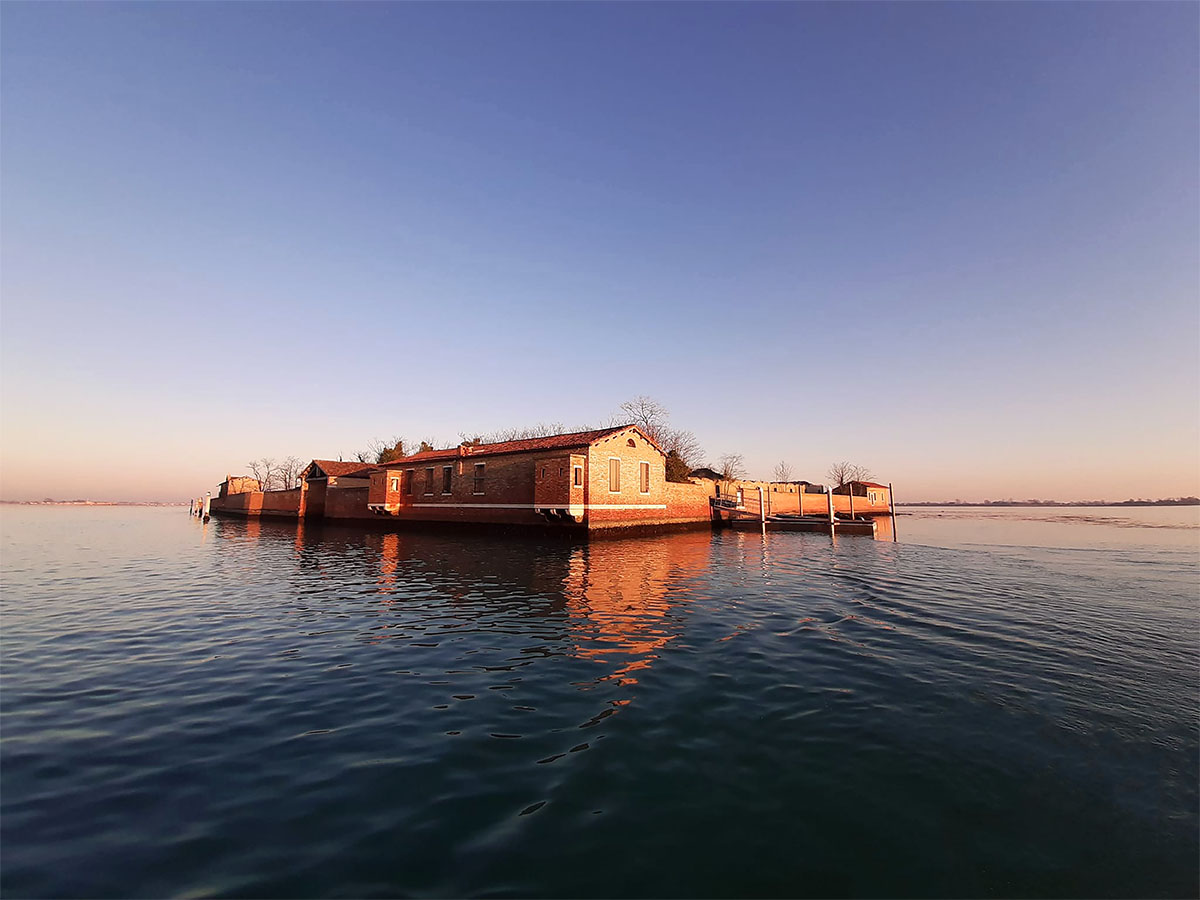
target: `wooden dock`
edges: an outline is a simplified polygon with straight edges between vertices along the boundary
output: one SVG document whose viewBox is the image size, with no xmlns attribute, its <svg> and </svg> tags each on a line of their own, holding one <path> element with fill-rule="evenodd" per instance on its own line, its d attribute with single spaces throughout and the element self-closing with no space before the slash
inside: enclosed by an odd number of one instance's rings
<svg viewBox="0 0 1200 900">
<path fill-rule="evenodd" d="M 757 488 L 757 513 L 747 509 L 743 495 L 740 490 L 736 498 L 714 497 L 709 500 L 715 515 L 723 515 L 731 526 L 742 529 L 785 531 L 816 532 L 834 535 L 838 533 L 876 537 L 876 521 L 868 516 L 854 516 L 842 517 L 835 512 L 832 492 L 825 491 L 827 513 L 821 516 L 805 515 L 798 513 L 769 513 L 761 486 Z"/>
<path fill-rule="evenodd" d="M 738 516 L 728 520 L 733 527 L 745 530 L 758 530 L 810 532 L 860 535 L 874 537 L 876 533 L 876 522 L 870 518 L 852 519 L 835 519 L 831 522 L 827 517 L 801 516 L 794 514 L 769 515 L 765 519 L 755 516 Z"/>
</svg>

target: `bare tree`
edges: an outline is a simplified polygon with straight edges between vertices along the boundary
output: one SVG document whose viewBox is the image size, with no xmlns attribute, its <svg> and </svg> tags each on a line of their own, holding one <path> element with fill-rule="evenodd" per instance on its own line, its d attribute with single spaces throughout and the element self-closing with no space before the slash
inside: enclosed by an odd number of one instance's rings
<svg viewBox="0 0 1200 900">
<path fill-rule="evenodd" d="M 640 395 L 632 399 L 624 402 L 619 407 L 620 411 L 627 416 L 626 420 L 640 427 L 643 432 L 653 441 L 662 444 L 662 432 L 666 430 L 670 415 L 666 408 L 652 398 Z"/>
<path fill-rule="evenodd" d="M 852 481 L 866 481 L 872 477 L 872 473 L 867 467 L 849 463 L 845 461 L 834 463 L 827 472 L 827 476 L 834 487 L 840 487 Z"/>
<path fill-rule="evenodd" d="M 792 470 L 789 464 L 785 461 L 781 461 L 775 465 L 773 472 L 773 479 L 777 482 L 790 482 L 792 479 Z"/>
<path fill-rule="evenodd" d="M 387 440 L 375 439 L 370 442 L 367 453 L 372 457 L 364 462 L 384 463 L 393 462 L 408 455 L 409 449 L 403 437 L 397 436 Z"/>
<path fill-rule="evenodd" d="M 644 434 L 670 455 L 675 457 L 675 466 L 681 470 L 685 468 L 689 471 L 700 464 L 703 451 L 699 441 L 695 434 L 689 430 L 672 428 L 669 424 L 670 413 L 662 404 L 650 397 L 641 395 L 620 404 L 620 415 L 614 417 L 613 425 L 631 423 L 638 426 Z"/>
<path fill-rule="evenodd" d="M 541 423 L 531 426 L 506 428 L 487 433 L 473 432 L 459 432 L 461 444 L 486 444 L 545 437 L 568 433 L 568 429 L 564 423 L 560 422 Z M 588 430 L 585 426 L 574 430 Z"/>
<path fill-rule="evenodd" d="M 728 453 L 721 456 L 718 461 L 718 468 L 724 480 L 740 480 L 745 478 L 746 472 L 743 454 Z"/>
<path fill-rule="evenodd" d="M 304 466 L 303 462 L 298 458 L 294 456 L 288 456 L 278 463 L 278 480 L 282 489 L 290 489 L 296 487 L 299 476 Z"/>
<path fill-rule="evenodd" d="M 274 458 L 263 458 L 252 460 L 247 464 L 254 478 L 260 482 L 260 490 L 268 491 L 273 489 L 278 477 L 278 465 Z"/>
</svg>

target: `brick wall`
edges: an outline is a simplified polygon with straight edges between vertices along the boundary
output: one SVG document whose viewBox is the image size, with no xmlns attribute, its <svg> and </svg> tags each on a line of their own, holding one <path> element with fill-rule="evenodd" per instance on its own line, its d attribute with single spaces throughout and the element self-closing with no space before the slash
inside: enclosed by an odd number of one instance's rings
<svg viewBox="0 0 1200 900">
<path fill-rule="evenodd" d="M 367 508 L 369 487 L 356 487 L 354 488 L 334 488 L 327 491 L 324 506 L 324 516 L 328 519 L 356 519 L 375 518 Z"/>
<path fill-rule="evenodd" d="M 273 491 L 269 492 L 249 491 L 233 494 L 223 498 L 213 498 L 212 507 L 221 512 L 250 516 L 268 516 L 297 517 L 299 509 L 300 489 L 291 489 L 284 491 Z"/>
<path fill-rule="evenodd" d="M 738 486 L 742 488 L 746 513 L 759 514 L 759 496 L 757 488 L 762 486 L 768 515 L 782 513 L 796 513 L 801 511 L 801 500 L 803 504 L 803 515 L 828 516 L 828 501 L 825 493 L 806 493 L 800 494 L 779 489 L 771 490 L 772 485 L 768 482 L 741 481 L 737 482 L 722 482 L 722 496 L 735 497 Z M 854 496 L 853 509 L 855 515 L 880 515 L 890 513 L 885 491 L 880 491 L 882 501 L 871 505 L 867 497 Z M 835 513 L 850 514 L 851 498 L 844 494 L 832 494 Z"/>
<path fill-rule="evenodd" d="M 570 505 L 571 500 L 572 464 L 572 455 L 564 453 L 560 456 L 543 458 L 534 465 L 534 506 L 543 508 Z M 581 504 L 583 491 L 581 486 L 579 492 Z"/>
<path fill-rule="evenodd" d="M 542 451 L 412 462 L 397 461 L 370 478 L 369 503 L 382 503 L 401 520 L 421 521 L 503 523 L 543 525 L 554 521 L 534 510 L 566 507 L 568 514 L 585 519 L 588 528 L 607 529 L 620 527 L 710 522 L 711 514 L 707 498 L 712 489 L 702 485 L 668 485 L 665 479 L 665 459 L 659 450 L 638 434 L 621 433 L 576 451 Z M 614 458 L 619 461 L 620 475 L 617 491 L 610 485 L 610 460 Z M 474 493 L 474 466 L 484 465 L 483 493 Z M 442 493 L 442 467 L 452 466 L 450 494 Z M 411 471 L 412 493 L 405 492 L 405 471 Z M 427 468 L 434 468 L 433 491 L 429 493 Z M 580 469 L 582 485 L 574 485 L 575 467 Z M 644 492 L 642 463 L 646 464 L 646 488 Z"/>
<path fill-rule="evenodd" d="M 668 482 L 665 486 L 665 493 L 667 506 L 666 517 L 672 522 L 710 522 L 712 514 L 709 498 L 712 494 L 709 484 L 689 484 Z"/>
<path fill-rule="evenodd" d="M 477 457 L 455 457 L 443 460 L 419 461 L 407 466 L 401 461 L 388 465 L 385 471 L 372 476 L 369 491 L 369 503 L 385 503 L 401 520 L 422 521 L 533 524 L 546 524 L 546 518 L 534 512 L 537 491 L 535 482 L 544 466 L 547 472 L 542 499 L 565 487 L 570 475 L 569 455 L 560 450 Z M 450 493 L 443 493 L 442 470 L 447 465 L 451 467 Z M 482 492 L 475 493 L 475 466 L 483 464 Z M 427 490 L 427 468 L 434 468 L 433 491 Z M 411 494 L 404 491 L 406 470 L 411 472 Z M 564 500 L 546 505 L 563 505 Z M 561 486 L 554 483 L 558 478 L 563 479 Z"/>
<path fill-rule="evenodd" d="M 638 526 L 664 523 L 667 518 L 665 487 L 665 457 L 639 434 L 623 432 L 598 441 L 589 448 L 586 485 L 587 520 L 589 528 L 604 528 Z M 648 491 L 642 491 L 641 465 L 648 464 L 649 474 Z M 615 491 L 611 475 L 613 458 L 619 462 L 620 475 Z"/>
</svg>

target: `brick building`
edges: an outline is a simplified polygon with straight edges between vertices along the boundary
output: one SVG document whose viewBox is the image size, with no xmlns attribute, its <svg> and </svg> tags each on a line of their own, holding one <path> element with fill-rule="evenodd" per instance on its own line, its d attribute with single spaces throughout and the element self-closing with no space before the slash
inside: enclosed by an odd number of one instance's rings
<svg viewBox="0 0 1200 900">
<path fill-rule="evenodd" d="M 248 476 L 237 476 L 227 475 L 226 479 L 218 487 L 218 498 L 225 498 L 231 495 L 244 493 L 261 491 L 261 485 L 258 479 Z"/>
<path fill-rule="evenodd" d="M 597 533 L 631 527 L 702 526 L 740 516 L 787 513 L 822 516 L 831 510 L 838 515 L 886 515 L 890 504 L 888 487 L 872 482 L 852 482 L 827 494 L 819 484 L 725 479 L 711 470 L 694 470 L 688 483 L 667 482 L 664 451 L 634 425 L 488 444 L 471 444 L 420 453 L 382 464 L 313 459 L 302 472 L 298 488 L 263 492 L 254 478 L 227 477 L 211 507 L 217 514 L 286 517 L 308 520 L 387 520 L 397 523 L 461 523 L 541 526 Z"/>
<path fill-rule="evenodd" d="M 300 474 L 301 480 L 297 516 L 304 518 L 323 518 L 330 512 L 336 514 L 335 509 L 362 507 L 369 481 L 369 474 L 374 468 L 373 464 L 313 459 Z M 358 490 L 357 494 L 347 496 L 344 492 Z M 364 515 L 366 509 L 359 509 Z"/>
<path fill-rule="evenodd" d="M 890 490 L 887 485 L 866 481 L 852 481 L 833 489 L 833 494 L 853 498 L 854 511 L 864 513 L 873 513 L 888 512 L 890 504 Z"/>
<path fill-rule="evenodd" d="M 459 447 L 420 453 L 378 466 L 371 474 L 368 507 L 373 513 L 416 522 L 462 522 L 539 525 L 553 524 L 589 529 L 710 522 L 706 491 L 702 486 L 667 484 L 665 476 L 665 452 L 633 425 L 553 436 Z"/>
</svg>

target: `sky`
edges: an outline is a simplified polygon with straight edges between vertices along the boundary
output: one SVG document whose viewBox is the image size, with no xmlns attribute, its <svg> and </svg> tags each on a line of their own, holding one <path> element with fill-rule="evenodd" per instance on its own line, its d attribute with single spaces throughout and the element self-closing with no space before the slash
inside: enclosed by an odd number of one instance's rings
<svg viewBox="0 0 1200 900">
<path fill-rule="evenodd" d="M 0 498 L 175 499 L 198 495 L 258 457 L 338 458 L 392 435 L 456 444 L 460 435 L 544 422 L 607 423 L 624 399 L 649 394 L 700 439 L 706 460 L 741 452 L 752 476 L 768 478 L 778 460 L 815 482 L 839 459 L 867 466 L 903 500 L 1200 496 L 1200 6 L 1193 3 L 563 3 L 92 3 L 3 3 L 0 19 Z"/>
</svg>

